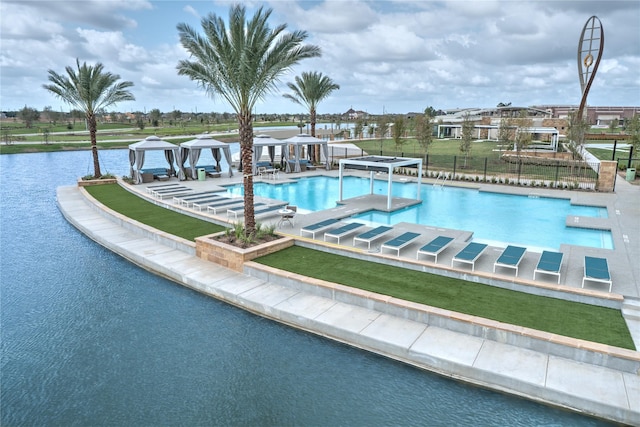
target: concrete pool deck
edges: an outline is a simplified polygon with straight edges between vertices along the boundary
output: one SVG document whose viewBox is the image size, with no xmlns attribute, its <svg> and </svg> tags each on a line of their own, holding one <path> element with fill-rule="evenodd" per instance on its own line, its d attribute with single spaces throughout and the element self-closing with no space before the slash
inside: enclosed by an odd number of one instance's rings
<svg viewBox="0 0 640 427">
<path fill-rule="evenodd" d="M 505 338 L 508 333 L 499 327 L 488 328 L 498 333 L 478 336 L 402 315 L 381 308 L 381 303 L 375 307 L 339 301 L 272 280 L 235 273 L 195 257 L 195 247 L 184 242 L 173 244 L 171 238 L 159 244 L 157 233 L 130 224 L 123 218 L 106 213 L 102 206 L 90 202 L 77 187 L 61 187 L 58 191 L 58 205 L 69 221 L 94 240 L 139 265 L 182 284 L 273 319 L 368 350 L 377 352 L 441 374 L 490 388 L 629 424 L 640 424 L 640 353 L 596 345 L 586 350 L 590 357 L 570 346 L 562 347 L 567 352 L 564 356 L 542 349 L 531 349 Z M 625 295 L 616 288 L 617 281 L 630 280 L 634 286 L 627 286 L 637 297 L 637 263 L 631 263 L 629 256 L 638 256 L 638 187 L 621 194 L 631 204 L 635 203 L 635 235 L 629 232 L 627 241 L 621 237 L 622 244 L 630 245 L 626 272 L 619 274 L 611 267 L 614 283 L 614 293 L 609 298 L 615 301 L 617 294 Z M 376 255 L 391 263 L 403 262 L 428 269 L 446 267 L 450 261 L 439 257 L 438 264 L 415 261 L 415 248 L 406 247 L 399 256 Z M 478 275 L 509 282 L 532 281 L 499 274 L 491 276 L 493 260 L 489 259 L 478 265 Z M 322 219 L 319 213 L 297 216 L 294 229 L 286 232 L 299 236 L 299 227 Z M 564 283 L 562 287 L 575 288 L 575 295 L 607 298 L 607 293 L 598 289 L 582 291 L 579 284 Z M 185 183 L 200 191 L 208 190 L 221 184 L 221 179 L 201 181 L 190 181 Z M 582 269 L 580 255 L 576 254 L 567 261 L 566 275 L 570 281 L 572 268 Z M 632 206 L 607 199 L 605 206 L 621 210 L 620 216 L 624 216 Z M 303 239 L 303 244 L 318 245 L 321 239 Z M 448 272 L 468 276 L 470 272 L 445 268 Z M 606 250 L 611 264 L 611 253 L 620 250 L 615 236 L 616 251 Z M 627 226 L 625 220 L 614 217 L 621 228 Z M 524 263 L 518 277 L 528 277 Z M 609 362 L 601 363 L 590 359 L 594 355 Z M 406 303 L 405 311 L 420 310 Z M 143 185 L 134 187 L 142 194 L 146 192 Z M 173 204 L 167 198 L 158 204 Z M 553 280 L 542 288 L 556 286 Z M 570 261 L 580 263 L 576 268 L 569 265 Z M 359 296 L 350 295 L 352 303 Z M 600 205 L 603 198 L 595 197 Z M 468 238 L 461 232 L 460 239 Z"/>
</svg>

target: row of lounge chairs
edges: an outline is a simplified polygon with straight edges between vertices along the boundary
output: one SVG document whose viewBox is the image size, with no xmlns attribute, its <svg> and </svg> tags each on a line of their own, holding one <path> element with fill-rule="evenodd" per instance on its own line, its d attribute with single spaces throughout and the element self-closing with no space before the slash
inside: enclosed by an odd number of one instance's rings
<svg viewBox="0 0 640 427">
<path fill-rule="evenodd" d="M 227 197 L 220 191 L 213 191 L 195 192 L 190 188 L 180 184 L 174 183 L 168 184 L 156 185 L 147 187 L 147 191 L 153 196 L 160 199 L 172 197 L 174 204 L 186 207 L 190 207 L 195 210 L 202 211 L 206 208 L 207 212 L 216 215 L 226 212 L 229 219 L 232 215 L 236 220 L 238 215 L 244 211 L 244 200 L 240 197 Z M 284 203 L 268 204 L 259 202 L 254 204 L 256 217 L 261 217 L 274 214 L 286 204 Z"/>
<path fill-rule="evenodd" d="M 320 222 L 305 226 L 300 229 L 300 236 L 309 235 L 315 240 L 317 234 L 324 232 L 324 241 L 336 240 L 340 245 L 340 239 L 359 230 L 365 224 L 354 222 L 340 224 L 340 220 L 332 218 Z M 603 258 L 585 256 L 584 271 L 582 285 L 584 289 L 585 280 L 609 284 L 609 293 L 612 288 L 612 282 L 607 260 Z M 559 285 L 564 253 L 544 250 L 540 256 L 533 273 L 533 279 L 536 280 L 538 273 L 556 277 Z M 493 264 L 493 273 L 498 268 L 515 270 L 515 275 L 518 275 L 520 264 L 526 252 L 526 248 L 512 245 L 508 245 Z M 452 257 L 451 266 L 457 263 L 469 264 L 474 272 L 476 262 L 487 248 L 487 244 L 475 242 L 470 242 Z M 422 256 L 433 256 L 435 264 L 440 253 L 453 243 L 454 238 L 447 236 L 438 236 L 418 249 L 416 255 L 416 259 L 420 260 Z M 410 232 L 405 232 L 380 244 L 380 252 L 393 251 L 399 256 L 401 250 L 415 240 L 420 237 L 420 233 Z M 394 227 L 386 226 L 378 226 L 353 237 L 353 247 L 366 243 L 369 251 L 373 242 L 392 231 Z"/>
</svg>

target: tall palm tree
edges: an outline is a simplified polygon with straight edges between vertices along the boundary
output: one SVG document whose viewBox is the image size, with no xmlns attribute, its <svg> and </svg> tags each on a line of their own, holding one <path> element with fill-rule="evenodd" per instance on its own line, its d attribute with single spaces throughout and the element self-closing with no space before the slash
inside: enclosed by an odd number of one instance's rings
<svg viewBox="0 0 640 427">
<path fill-rule="evenodd" d="M 177 67 L 179 75 L 184 75 L 199 83 L 210 96 L 219 95 L 227 100 L 236 113 L 239 125 L 241 152 L 244 180 L 244 224 L 246 237 L 255 233 L 255 225 L 252 162 L 253 132 L 252 111 L 256 102 L 275 89 L 279 78 L 302 59 L 320 56 L 320 47 L 302 44 L 307 37 L 307 33 L 303 31 L 285 32 L 286 25 L 280 25 L 271 30 L 267 22 L 273 10 L 260 8 L 251 19 L 247 20 L 244 6 L 234 5 L 229 10 L 228 31 L 222 18 L 211 13 L 200 21 L 205 35 L 199 34 L 184 22 L 177 25 L 183 47 L 191 54 L 192 60 L 181 60 Z"/>
<path fill-rule="evenodd" d="M 52 83 L 43 85 L 43 87 L 76 109 L 84 113 L 89 130 L 94 167 L 94 178 L 102 177 L 98 154 L 96 134 L 97 130 L 96 114 L 119 102 L 134 100 L 136 99 L 127 89 L 134 85 L 129 81 L 118 82 L 120 75 L 105 72 L 102 64 L 98 63 L 94 66 L 89 65 L 85 62 L 81 66 L 78 58 L 76 62 L 77 70 L 68 65 L 65 69 L 68 75 L 60 75 L 52 70 L 48 70 L 48 80 Z"/>
<path fill-rule="evenodd" d="M 315 137 L 315 132 L 317 108 L 318 103 L 326 98 L 335 90 L 340 89 L 340 86 L 332 81 L 328 76 L 324 76 L 318 72 L 304 72 L 299 76 L 295 76 L 295 83 L 287 83 L 288 87 L 294 92 L 291 94 L 283 94 L 284 97 L 296 103 L 304 106 L 308 108 L 310 116 L 311 135 Z M 313 151 L 311 160 L 314 161 L 316 153 Z"/>
</svg>

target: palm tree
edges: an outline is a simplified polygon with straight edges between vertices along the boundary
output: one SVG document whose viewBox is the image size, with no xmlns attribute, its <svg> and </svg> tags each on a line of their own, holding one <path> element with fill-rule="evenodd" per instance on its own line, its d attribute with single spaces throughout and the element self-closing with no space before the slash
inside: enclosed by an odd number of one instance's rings
<svg viewBox="0 0 640 427">
<path fill-rule="evenodd" d="M 76 61 L 77 71 L 70 66 L 65 67 L 67 75 L 60 75 L 52 70 L 48 70 L 50 84 L 43 87 L 76 109 L 84 113 L 89 130 L 94 167 L 94 178 L 102 177 L 98 154 L 96 134 L 97 128 L 96 114 L 119 102 L 135 100 L 135 98 L 127 89 L 134 84 L 129 81 L 118 82 L 121 76 L 103 71 L 104 67 L 100 62 L 93 66 L 87 65 L 85 61 L 81 66 L 78 59 Z"/>
<path fill-rule="evenodd" d="M 244 181 L 244 234 L 249 237 L 255 233 L 255 219 L 253 203 L 252 149 L 253 141 L 252 111 L 256 102 L 275 89 L 280 76 L 287 72 L 302 59 L 320 56 L 320 47 L 301 44 L 307 37 L 307 33 L 303 31 L 285 32 L 286 25 L 280 25 L 272 29 L 268 26 L 267 21 L 273 10 L 260 7 L 254 16 L 248 21 L 245 16 L 245 6 L 235 5 L 230 8 L 228 31 L 222 18 L 211 13 L 200 21 L 205 35 L 199 34 L 184 22 L 177 25 L 183 47 L 191 54 L 192 60 L 181 60 L 177 67 L 179 75 L 184 75 L 199 83 L 210 96 L 218 94 L 228 101 L 236 113 L 239 124 L 240 139 Z"/>
<path fill-rule="evenodd" d="M 296 103 L 307 107 L 309 111 L 310 115 L 311 135 L 315 137 L 315 132 L 317 108 L 318 103 L 326 98 L 335 90 L 340 89 L 340 86 L 332 81 L 328 76 L 324 76 L 318 72 L 302 72 L 301 77 L 295 76 L 295 83 L 287 83 L 288 87 L 293 91 L 293 94 L 283 94 L 284 97 Z M 312 153 L 311 161 L 315 161 L 315 153 Z"/>
</svg>

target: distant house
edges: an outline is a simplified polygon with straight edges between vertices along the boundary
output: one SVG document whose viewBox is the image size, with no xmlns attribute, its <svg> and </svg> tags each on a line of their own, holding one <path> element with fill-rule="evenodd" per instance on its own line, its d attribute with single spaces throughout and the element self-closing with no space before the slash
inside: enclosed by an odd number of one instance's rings
<svg viewBox="0 0 640 427">
<path fill-rule="evenodd" d="M 351 107 L 348 111 L 343 114 L 343 117 L 349 120 L 365 119 L 369 116 L 367 112 L 361 111 L 357 111 L 352 108 Z"/>
</svg>

